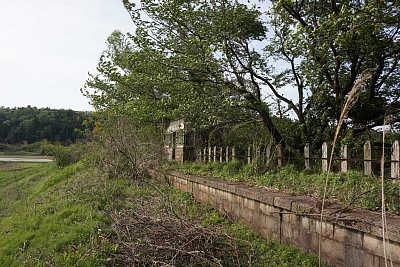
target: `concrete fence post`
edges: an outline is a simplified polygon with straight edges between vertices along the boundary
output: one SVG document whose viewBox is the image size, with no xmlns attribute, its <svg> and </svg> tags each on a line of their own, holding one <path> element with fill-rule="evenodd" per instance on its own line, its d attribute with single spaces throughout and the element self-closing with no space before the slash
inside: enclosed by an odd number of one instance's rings
<svg viewBox="0 0 400 267">
<path fill-rule="evenodd" d="M 283 166 L 284 156 L 282 144 L 278 144 L 276 148 L 277 149 L 277 153 L 278 167 L 282 167 Z"/>
<path fill-rule="evenodd" d="M 207 152 L 207 148 L 205 147 L 204 146 L 203 153 L 203 162 L 206 163 Z"/>
<path fill-rule="evenodd" d="M 210 163 L 212 160 L 212 150 L 210 145 L 208 148 L 208 162 Z"/>
<path fill-rule="evenodd" d="M 310 144 L 308 143 L 306 143 L 304 148 L 304 152 L 305 168 L 306 170 L 310 170 L 311 168 L 310 151 Z"/>
<path fill-rule="evenodd" d="M 219 160 L 221 164 L 223 161 L 223 148 L 222 145 L 219 149 Z"/>
<path fill-rule="evenodd" d="M 271 144 L 269 144 L 266 146 L 265 155 L 265 160 L 267 167 L 271 161 L 271 152 L 272 148 Z"/>
<path fill-rule="evenodd" d="M 400 178 L 400 148 L 399 141 L 397 140 L 392 144 L 391 159 L 391 178 L 397 179 Z"/>
<path fill-rule="evenodd" d="M 202 148 L 198 149 L 196 159 L 197 162 L 202 162 L 202 149 L 200 149 Z"/>
<path fill-rule="evenodd" d="M 342 145 L 341 148 L 341 172 L 343 173 L 347 173 L 348 171 L 348 145 Z"/>
<path fill-rule="evenodd" d="M 328 145 L 325 141 L 322 145 L 322 170 L 323 172 L 327 172 L 328 170 L 329 165 L 328 160 L 329 150 Z"/>
<path fill-rule="evenodd" d="M 232 160 L 235 160 L 236 158 L 235 147 L 233 146 L 231 150 L 232 150 Z"/>
<path fill-rule="evenodd" d="M 226 146 L 226 162 L 230 161 L 229 160 L 229 146 Z"/>
<path fill-rule="evenodd" d="M 372 174 L 372 146 L 370 141 L 366 141 L 364 145 L 364 175 L 369 176 L 373 175 Z"/>
<path fill-rule="evenodd" d="M 217 156 L 217 148 L 218 147 L 214 146 L 213 151 L 213 161 L 216 162 Z"/>
<path fill-rule="evenodd" d="M 258 146 L 254 149 L 256 149 L 256 153 L 255 158 L 257 160 L 259 160 L 261 153 L 261 146 Z"/>
<path fill-rule="evenodd" d="M 251 146 L 248 146 L 247 155 L 247 163 L 250 164 L 251 164 Z"/>
</svg>

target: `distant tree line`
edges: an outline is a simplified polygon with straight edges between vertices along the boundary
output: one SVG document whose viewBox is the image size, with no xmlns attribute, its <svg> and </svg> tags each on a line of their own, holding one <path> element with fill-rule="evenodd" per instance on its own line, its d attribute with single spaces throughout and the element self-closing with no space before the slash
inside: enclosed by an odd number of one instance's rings
<svg viewBox="0 0 400 267">
<path fill-rule="evenodd" d="M 88 112 L 80 112 L 71 110 L 43 108 L 29 107 L 10 108 L 0 107 L 0 143 L 14 144 L 26 142 L 28 143 L 32 143 L 43 140 L 46 140 L 50 142 L 60 142 L 65 144 L 70 143 L 75 141 L 84 128 L 83 124 L 84 120 L 88 118 L 89 114 Z"/>
</svg>

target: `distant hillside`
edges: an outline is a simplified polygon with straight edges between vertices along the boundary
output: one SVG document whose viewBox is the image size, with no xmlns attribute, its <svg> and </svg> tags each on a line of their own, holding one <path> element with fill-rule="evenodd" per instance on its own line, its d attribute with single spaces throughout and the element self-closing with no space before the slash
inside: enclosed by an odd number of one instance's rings
<svg viewBox="0 0 400 267">
<path fill-rule="evenodd" d="M 84 128 L 82 124 L 85 119 L 89 116 L 90 112 L 80 112 L 71 110 L 42 108 L 29 107 L 11 108 L 0 107 L 0 143 L 16 144 L 25 142 L 32 143 L 45 139 L 51 142 L 56 142 L 69 143 L 75 141 L 78 135 L 76 129 L 83 130 Z"/>
</svg>

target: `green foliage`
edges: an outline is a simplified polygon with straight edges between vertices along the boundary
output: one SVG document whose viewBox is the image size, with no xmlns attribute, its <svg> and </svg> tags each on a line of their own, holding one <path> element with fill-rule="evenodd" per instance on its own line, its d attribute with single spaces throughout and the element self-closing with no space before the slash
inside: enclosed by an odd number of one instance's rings
<svg viewBox="0 0 400 267">
<path fill-rule="evenodd" d="M 332 137 L 334 127 L 340 115 L 346 96 L 365 73 L 371 73 L 371 78 L 364 81 L 355 107 L 349 112 L 342 133 L 353 130 L 355 136 L 367 130 L 383 124 L 383 117 L 388 117 L 397 125 L 399 115 L 397 85 L 400 77 L 398 40 L 399 32 L 397 5 L 392 1 L 379 3 L 354 1 L 316 2 L 274 1 L 266 11 L 263 3 L 244 4 L 240 2 L 227 0 L 213 1 L 155 1 L 146 0 L 137 5 L 123 1 L 135 24 L 137 32 L 125 35 L 115 31 L 108 39 L 109 48 L 102 56 L 98 65 L 99 75 L 90 77 L 82 91 L 92 102 L 98 110 L 131 116 L 142 121 L 157 121 L 183 117 L 195 127 L 204 128 L 230 124 L 235 125 L 249 120 L 261 122 L 270 137 L 278 143 L 298 149 L 307 142 L 319 145 Z M 273 110 L 280 119 L 274 119 Z"/>
<path fill-rule="evenodd" d="M 219 213 L 215 211 L 214 212 L 210 212 L 206 218 L 202 220 L 202 225 L 206 227 L 208 226 L 217 225 L 227 224 L 228 222 L 227 218 L 226 218 Z"/>
<path fill-rule="evenodd" d="M 178 2 L 160 1 L 155 4 L 151 1 L 143 1 L 139 9 L 125 0 L 125 5 L 137 24 L 137 32 L 126 37 L 116 31 L 109 39 L 109 50 L 105 52 L 99 64 L 100 75 L 90 78 L 82 91 L 86 96 L 90 97 L 96 108 L 122 114 L 133 116 L 137 119 L 155 120 L 159 119 L 183 117 L 194 125 L 204 127 L 229 122 L 261 118 L 272 136 L 280 142 L 281 138 L 270 117 L 269 107 L 262 100 L 261 89 L 257 83 L 252 83 L 247 76 L 239 74 L 244 70 L 239 62 L 243 59 L 235 57 L 239 54 L 246 60 L 247 51 L 255 65 L 261 65 L 258 52 L 245 47 L 251 42 L 264 38 L 266 30 L 260 18 L 261 12 L 245 5 L 228 1 L 221 3 L 204 1 Z M 148 21 L 142 16 L 144 11 L 155 20 Z"/>
<path fill-rule="evenodd" d="M 250 165 L 236 165 L 237 163 L 233 161 L 234 171 L 225 171 L 225 168 L 230 162 L 223 164 L 222 172 L 219 168 L 211 167 L 213 164 L 191 163 L 180 164 L 171 166 L 175 169 L 180 170 L 188 174 L 198 174 L 211 176 L 234 181 L 243 181 L 258 186 L 264 186 L 280 190 L 284 190 L 322 197 L 326 178 L 326 173 L 314 173 L 310 171 L 301 171 L 297 170 L 292 166 L 287 166 L 281 169 L 274 171 L 268 171 L 263 174 L 255 172 L 257 162 Z M 327 195 L 329 199 L 375 211 L 381 210 L 381 187 L 380 180 L 376 177 L 371 177 L 365 176 L 358 172 L 352 171 L 345 173 L 331 173 L 329 179 Z M 400 196 L 400 186 L 390 181 L 385 181 L 385 201 L 387 210 L 395 214 L 400 214 L 400 206 L 397 200 Z"/>
<path fill-rule="evenodd" d="M 60 183 L 61 183 L 65 184 L 69 182 L 70 178 L 74 176 L 74 174 L 82 169 L 82 165 L 80 164 L 73 164 L 75 165 L 70 165 L 63 168 L 58 171 L 52 175 L 50 179 L 46 180 L 42 185 L 36 189 L 38 190 L 34 193 L 39 194 L 45 192 L 56 185 Z"/>
<path fill-rule="evenodd" d="M 345 102 L 347 96 L 359 80 L 362 74 L 369 73 L 373 76 L 366 82 L 361 90 L 354 108 L 350 110 L 345 125 L 357 134 L 366 130 L 383 124 L 386 116 L 391 118 L 393 122 L 398 121 L 398 113 L 397 100 L 398 93 L 397 86 L 400 76 L 398 69 L 398 59 L 400 51 L 398 47 L 399 25 L 392 22 L 398 21 L 398 6 L 395 2 L 387 1 L 378 3 L 361 1 L 309 2 L 298 2 L 282 0 L 275 3 L 270 13 L 272 17 L 271 23 L 275 32 L 274 39 L 270 47 L 277 58 L 285 61 L 291 65 L 288 69 L 283 71 L 281 76 L 288 78 L 287 72 L 291 72 L 295 75 L 288 80 L 282 79 L 286 83 L 296 82 L 298 88 L 303 87 L 311 97 L 305 98 L 308 106 L 304 111 L 305 126 L 306 140 L 321 143 L 321 139 L 326 140 L 326 135 L 331 136 L 328 125 L 337 120 Z"/>
<path fill-rule="evenodd" d="M 42 163 L 3 163 L 0 167 L 0 236 L 0 266 L 104 266 L 108 255 L 115 252 L 116 246 L 108 241 L 107 227 L 110 223 L 109 219 L 98 209 L 98 204 L 104 200 L 108 201 L 111 195 L 121 191 L 121 187 L 109 184 L 100 173 L 94 174 L 95 170 L 85 171 L 82 165 L 71 165 L 64 169 L 57 169 L 54 164 Z"/>
<path fill-rule="evenodd" d="M 64 146 L 60 144 L 51 144 L 46 142 L 42 142 L 42 150 L 43 148 L 42 154 L 54 157 L 57 164 L 57 166 L 61 168 L 75 163 L 79 161 L 81 157 L 85 152 L 85 147 L 84 149 L 83 145 L 77 144 L 72 144 L 68 146 Z"/>
<path fill-rule="evenodd" d="M 0 144 L 0 151 L 9 154 L 21 154 L 19 155 L 26 154 L 34 154 L 38 155 L 42 154 L 42 143 L 40 142 L 34 142 L 36 143 L 26 144 Z"/>
<path fill-rule="evenodd" d="M 214 133 L 210 133 L 209 138 L 208 138 L 211 145 L 221 145 L 214 141 L 217 137 L 220 133 L 222 141 L 222 145 L 226 146 L 245 147 L 252 144 L 265 143 L 272 143 L 273 141 L 268 131 L 265 127 L 261 122 L 252 120 L 248 120 L 240 123 L 235 123 L 225 124 L 216 129 Z M 280 121 L 277 117 L 275 121 Z M 215 138 L 213 134 L 217 136 Z M 283 128 L 279 128 L 283 130 Z"/>
<path fill-rule="evenodd" d="M 32 163 L 1 163 L 0 168 L 0 196 L 8 196 L 0 199 L 0 266 L 106 266 L 110 264 L 119 265 L 118 257 L 128 243 L 119 243 L 119 238 L 126 238 L 126 233 L 121 234 L 116 227 L 125 221 L 129 224 L 131 218 L 126 217 L 131 211 L 133 216 L 142 209 L 147 209 L 144 223 L 149 227 L 170 218 L 154 219 L 160 217 L 160 210 L 166 209 L 166 216 L 171 216 L 179 221 L 183 230 L 193 226 L 196 231 L 204 229 L 217 238 L 211 245 L 217 253 L 222 251 L 227 253 L 212 255 L 228 266 L 238 262 L 242 265 L 248 265 L 250 259 L 253 266 L 265 266 L 266 261 L 271 266 L 315 266 L 318 259 L 291 247 L 288 247 L 263 239 L 241 224 L 231 222 L 224 216 L 206 205 L 200 205 L 188 194 L 163 186 L 153 180 L 147 180 L 143 183 L 135 183 L 127 179 L 107 179 L 103 172 L 89 168 L 79 163 L 59 170 L 54 164 Z M 148 259 L 139 257 L 134 259 L 145 264 Z M 120 220 L 112 222 L 118 214 Z M 135 226 L 131 224 L 129 230 L 133 231 Z M 234 251 L 224 245 L 229 243 Z M 202 259 L 194 259 L 201 264 Z M 142 234 L 139 229 L 134 233 Z M 187 259 L 185 255 L 181 260 Z M 164 229 L 169 234 L 169 229 Z M 179 222 L 175 227 L 179 227 Z"/>
<path fill-rule="evenodd" d="M 180 213 L 178 214 L 191 218 L 192 220 L 199 221 L 202 226 L 208 228 L 213 228 L 217 227 L 223 234 L 228 236 L 234 240 L 234 248 L 240 248 L 240 252 L 245 253 L 245 255 L 251 255 L 251 266 L 317 266 L 317 258 L 313 256 L 300 251 L 293 247 L 280 244 L 263 238 L 251 230 L 246 226 L 240 223 L 229 221 L 225 216 L 207 205 L 200 205 L 193 199 L 189 193 L 184 193 L 173 189 L 168 192 L 170 200 Z M 249 264 L 249 262 L 240 262 L 240 266 Z M 232 262 L 226 263 L 227 267 L 235 264 Z M 228 256 L 224 258 L 228 261 Z"/>
<path fill-rule="evenodd" d="M 234 161 L 230 161 L 225 164 L 222 169 L 222 173 L 228 175 L 233 175 L 238 174 L 238 173 L 242 166 L 243 166 L 241 162 L 236 160 L 232 160 Z"/>
<path fill-rule="evenodd" d="M 267 168 L 272 166 L 267 166 L 265 157 L 259 157 L 257 158 L 249 164 L 243 166 L 243 168 L 241 172 L 245 174 L 245 176 L 253 176 L 262 174 L 266 172 Z"/>
<path fill-rule="evenodd" d="M 81 123 L 90 116 L 87 112 L 79 112 L 71 110 L 66 110 L 60 109 L 58 110 L 46 108 L 38 108 L 27 106 L 29 107 L 13 108 L 8 108 L 0 107 L 0 143 L 10 144 L 27 143 L 34 143 L 45 139 L 50 142 L 60 142 L 67 144 L 74 142 L 79 136 L 79 131 L 83 132 L 86 128 Z"/>
</svg>

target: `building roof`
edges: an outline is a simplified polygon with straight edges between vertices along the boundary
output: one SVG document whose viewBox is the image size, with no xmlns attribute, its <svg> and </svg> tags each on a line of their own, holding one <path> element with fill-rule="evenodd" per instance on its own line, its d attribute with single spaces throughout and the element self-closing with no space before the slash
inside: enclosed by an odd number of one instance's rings
<svg viewBox="0 0 400 267">
<path fill-rule="evenodd" d="M 175 120 L 170 122 L 168 129 L 167 127 L 166 133 L 178 132 L 179 131 L 184 129 L 185 128 L 185 124 L 183 119 L 178 119 L 180 120 Z"/>
</svg>

